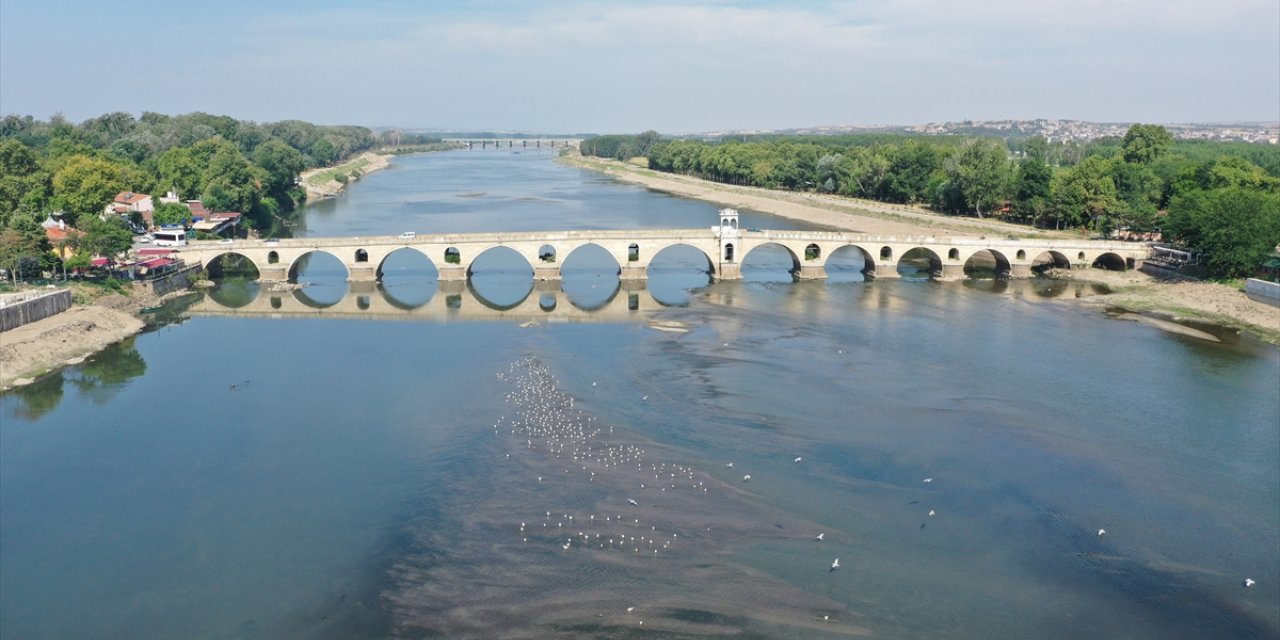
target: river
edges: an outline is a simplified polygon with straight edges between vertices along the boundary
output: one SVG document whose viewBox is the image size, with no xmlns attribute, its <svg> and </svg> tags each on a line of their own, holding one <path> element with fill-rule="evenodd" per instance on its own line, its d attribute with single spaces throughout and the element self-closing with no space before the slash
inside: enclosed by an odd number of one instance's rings
<svg viewBox="0 0 1280 640">
<path fill-rule="evenodd" d="M 298 277 L 311 286 L 260 312 L 258 285 L 233 280 L 160 316 L 146 333 L 0 399 L 0 635 L 6 638 L 797 637 L 1275 638 L 1280 622 L 1280 349 L 1206 326 L 1214 341 L 1176 333 L 1075 302 L 1082 285 L 1043 281 L 937 283 L 915 278 L 862 282 L 854 256 L 827 281 L 792 283 L 778 254 L 747 256 L 743 281 L 709 284 L 694 255 L 672 250 L 643 289 L 623 288 L 599 253 L 565 256 L 562 288 L 535 287 L 522 260 L 485 254 L 470 287 L 438 288 L 433 265 L 406 252 L 393 255 L 383 286 L 350 292 L 338 261 L 315 257 Z M 309 205 L 297 235 L 713 226 L 717 207 L 653 192 L 553 162 L 550 152 L 476 151 L 402 157 L 334 199 Z M 742 226 L 795 229 L 802 225 L 746 211 Z M 356 295 L 367 314 L 335 311 Z"/>
</svg>

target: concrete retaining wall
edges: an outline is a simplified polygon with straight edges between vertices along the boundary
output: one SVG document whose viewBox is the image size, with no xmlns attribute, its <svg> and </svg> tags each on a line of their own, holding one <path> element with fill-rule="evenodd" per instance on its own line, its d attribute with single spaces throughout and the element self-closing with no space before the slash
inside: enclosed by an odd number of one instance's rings
<svg viewBox="0 0 1280 640">
<path fill-rule="evenodd" d="M 56 291 L 12 298 L 0 299 L 0 331 L 7 331 L 65 311 L 72 305 L 72 295 L 70 289 L 62 289 Z"/>
<path fill-rule="evenodd" d="M 182 269 L 154 280 L 138 283 L 149 289 L 154 295 L 161 296 L 176 291 L 190 288 L 191 276 L 200 270 L 199 265 L 190 265 Z"/>
<path fill-rule="evenodd" d="M 1271 305 L 1280 307 L 1280 284 L 1252 278 L 1246 280 L 1246 293 L 1251 297 Z"/>
</svg>

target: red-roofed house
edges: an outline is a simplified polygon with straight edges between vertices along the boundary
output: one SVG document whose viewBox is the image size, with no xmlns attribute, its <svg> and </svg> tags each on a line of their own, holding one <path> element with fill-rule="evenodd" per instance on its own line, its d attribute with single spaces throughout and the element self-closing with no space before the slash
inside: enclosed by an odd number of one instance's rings
<svg viewBox="0 0 1280 640">
<path fill-rule="evenodd" d="M 54 220 L 50 216 L 42 224 L 48 239 L 53 248 L 52 252 L 60 258 L 65 260 L 76 253 L 70 245 L 75 238 L 82 236 L 83 232 L 68 226 L 61 220 Z"/>
<path fill-rule="evenodd" d="M 153 217 L 154 203 L 150 195 L 134 193 L 135 192 L 122 191 L 116 195 L 112 202 L 103 210 L 106 215 L 115 214 L 127 217 L 132 213 L 140 213 L 148 229 L 154 227 Z"/>
</svg>

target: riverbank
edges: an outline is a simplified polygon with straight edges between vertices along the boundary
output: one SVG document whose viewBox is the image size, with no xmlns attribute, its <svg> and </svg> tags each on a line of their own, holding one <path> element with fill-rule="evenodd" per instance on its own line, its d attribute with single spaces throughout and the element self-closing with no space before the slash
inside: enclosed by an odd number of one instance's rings
<svg viewBox="0 0 1280 640">
<path fill-rule="evenodd" d="M 1280 345 L 1280 309 L 1250 298 L 1235 287 L 1213 282 L 1186 280 L 1162 280 L 1136 271 L 1116 272 L 1091 269 L 1087 270 L 1053 270 L 1048 277 L 1067 280 L 1084 281 L 1105 285 L 1112 293 L 1092 295 L 1082 299 L 1086 304 L 1118 309 L 1174 322 L 1193 322 L 1221 326 L 1245 332 L 1269 343 Z"/>
<path fill-rule="evenodd" d="M 140 332 L 146 325 L 138 316 L 142 309 L 160 305 L 166 300 L 187 293 L 181 291 L 162 296 L 156 296 L 128 286 L 121 292 L 109 291 L 97 286 L 72 283 L 74 306 L 66 311 L 0 334 L 0 392 L 28 384 L 64 366 L 78 364 L 91 355 L 123 339 Z"/>
<path fill-rule="evenodd" d="M 364 176 L 387 167 L 393 155 L 368 152 L 337 166 L 319 168 L 306 171 L 300 175 L 300 185 L 305 189 L 308 200 L 322 199 L 335 196 L 343 190 L 347 184 Z"/>
<path fill-rule="evenodd" d="M 940 232 L 963 235 L 996 234 L 1023 237 L 1075 237 L 1068 232 L 1036 230 L 997 221 L 941 216 L 918 207 L 896 205 L 818 194 L 802 193 L 727 185 L 686 176 L 655 172 L 639 165 L 569 153 L 557 159 L 564 164 L 603 173 L 623 181 L 683 197 L 752 210 L 833 229 L 887 235 L 932 235 Z M 1084 298 L 1087 303 L 1178 320 L 1189 320 L 1228 327 L 1247 332 L 1273 344 L 1280 344 L 1280 310 L 1251 299 L 1239 289 L 1211 282 L 1161 280 L 1136 271 L 1112 272 L 1096 269 L 1057 271 L 1052 277 L 1105 284 L 1113 293 Z"/>
<path fill-rule="evenodd" d="M 958 235 L 978 235 L 991 234 L 1032 238 L 1076 237 L 1066 232 L 1033 229 L 996 220 L 944 216 L 918 206 L 890 204 L 823 194 L 794 192 L 723 184 L 683 175 L 662 173 L 634 164 L 571 153 L 559 157 L 558 161 L 568 165 L 608 174 L 617 179 L 674 195 L 716 203 L 731 207 L 748 209 L 835 230 L 887 235 L 927 235 L 942 232 Z"/>
</svg>

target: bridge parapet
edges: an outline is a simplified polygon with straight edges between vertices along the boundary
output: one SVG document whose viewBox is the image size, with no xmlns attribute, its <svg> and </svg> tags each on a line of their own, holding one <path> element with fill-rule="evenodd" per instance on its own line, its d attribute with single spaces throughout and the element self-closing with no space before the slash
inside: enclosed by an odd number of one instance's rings
<svg viewBox="0 0 1280 640">
<path fill-rule="evenodd" d="M 556 256 L 565 257 L 587 244 L 601 247 L 615 260 L 622 279 L 645 279 L 652 257 L 673 245 L 690 245 L 703 253 L 715 278 L 737 279 L 742 261 L 754 250 L 765 245 L 780 245 L 790 252 L 795 264 L 794 273 L 801 278 L 824 278 L 826 260 L 838 250 L 853 246 L 862 254 L 868 272 L 880 277 L 894 277 L 901 258 L 913 251 L 934 263 L 931 271 L 942 277 L 959 277 L 967 261 L 979 256 L 996 264 L 998 270 L 1016 277 L 1030 275 L 1032 266 L 1048 261 L 1058 266 L 1085 267 L 1105 258 L 1109 266 L 1135 266 L 1150 254 L 1146 244 L 1091 240 L 919 235 L 898 236 L 835 231 L 749 230 L 723 235 L 714 227 L 698 229 L 576 230 L 527 232 L 495 232 L 311 238 L 193 242 L 179 252 L 182 258 L 206 267 L 217 257 L 227 253 L 241 254 L 253 263 L 264 280 L 292 279 L 299 259 L 312 252 L 329 253 L 343 263 L 352 281 L 380 280 L 383 261 L 394 251 L 407 249 L 419 252 L 437 268 L 443 280 L 468 279 L 477 256 L 497 247 L 512 249 L 527 261 L 531 272 L 537 279 L 559 279 L 561 261 L 541 261 L 541 250 L 548 245 Z"/>
</svg>

